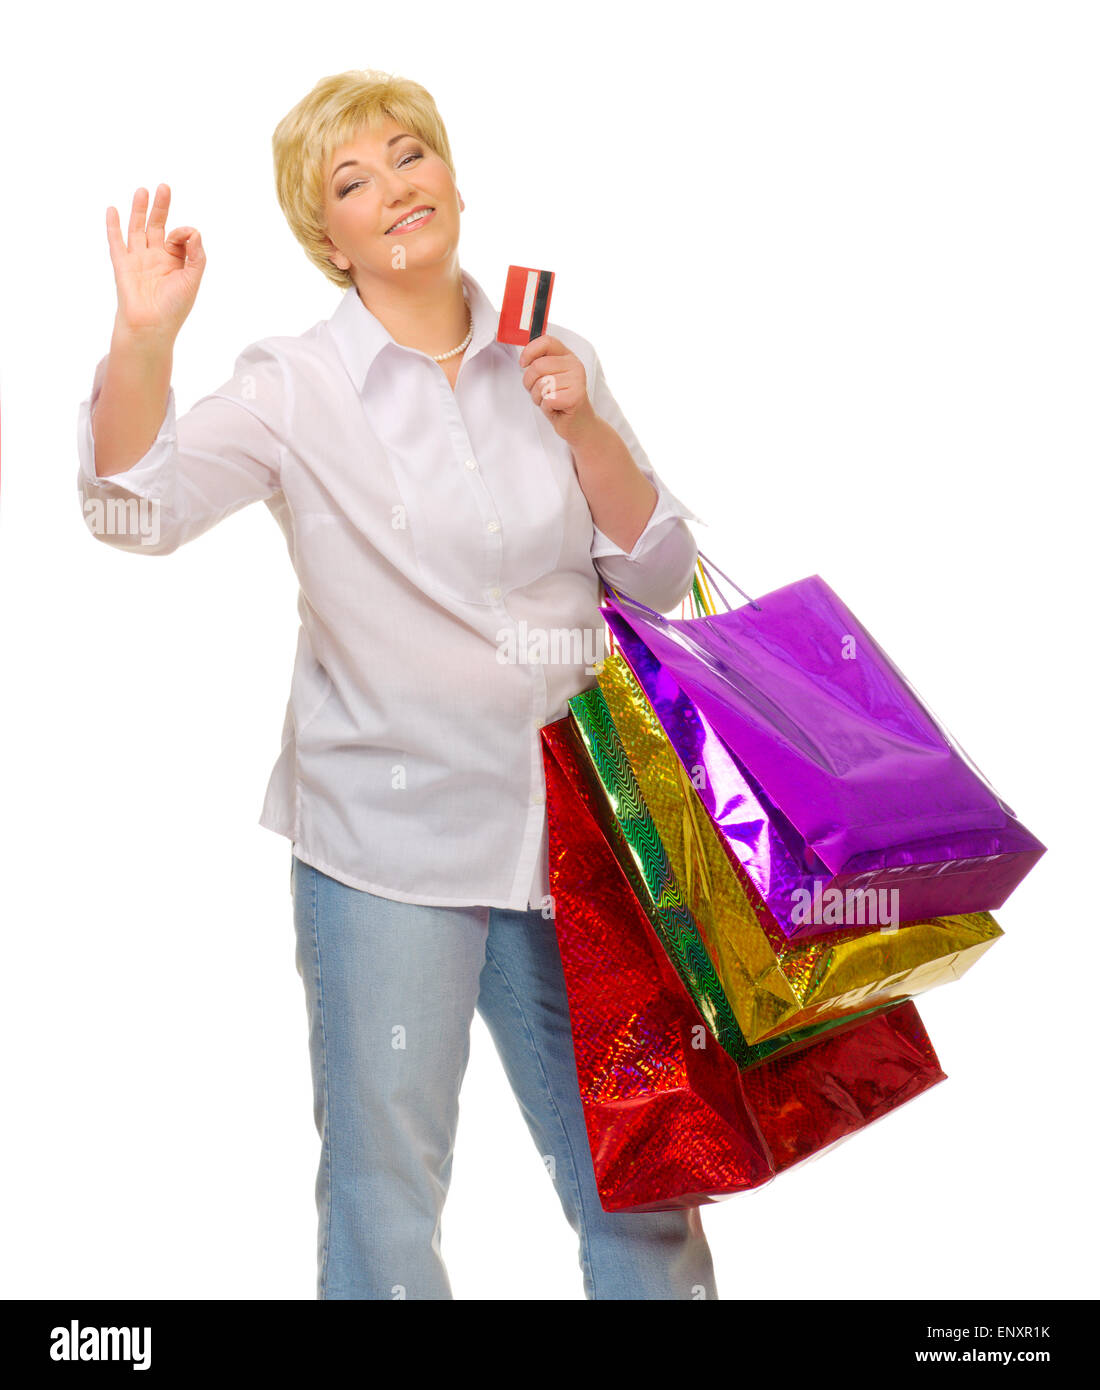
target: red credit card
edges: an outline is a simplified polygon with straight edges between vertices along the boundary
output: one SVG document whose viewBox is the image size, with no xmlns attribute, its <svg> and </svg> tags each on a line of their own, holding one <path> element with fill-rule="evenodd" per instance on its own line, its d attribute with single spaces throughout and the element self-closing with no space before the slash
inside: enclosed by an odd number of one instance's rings
<svg viewBox="0 0 1100 1390">
<path fill-rule="evenodd" d="M 543 335 L 548 316 L 550 300 L 555 277 L 552 271 L 509 265 L 497 335 L 497 341 L 515 344 L 525 344 Z"/>
</svg>

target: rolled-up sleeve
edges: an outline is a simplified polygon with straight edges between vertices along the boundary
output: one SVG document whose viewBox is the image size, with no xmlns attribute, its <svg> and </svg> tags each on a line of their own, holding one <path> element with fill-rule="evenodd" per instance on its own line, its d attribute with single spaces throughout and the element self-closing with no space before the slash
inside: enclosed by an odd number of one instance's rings
<svg viewBox="0 0 1100 1390">
<path fill-rule="evenodd" d="M 78 407 L 78 492 L 86 525 L 95 537 L 116 548 L 152 555 L 168 554 L 250 502 L 267 499 L 278 493 L 285 440 L 286 386 L 281 360 L 261 344 L 252 344 L 238 355 L 231 379 L 199 400 L 177 422 L 174 390 L 170 388 L 160 428 L 148 451 L 127 469 L 102 478 L 96 474 L 92 416 L 102 388 L 108 357 L 104 355 L 95 368 L 91 393 Z"/>
<path fill-rule="evenodd" d="M 611 424 L 624 441 L 636 465 L 658 491 L 654 509 L 632 549 L 628 553 L 594 525 L 590 554 L 595 568 L 606 583 L 664 614 L 677 606 L 690 588 L 698 554 L 697 545 L 686 521 L 703 521 L 671 492 L 658 475 L 608 387 L 599 356 L 595 358 L 589 394 L 596 413 Z"/>
</svg>

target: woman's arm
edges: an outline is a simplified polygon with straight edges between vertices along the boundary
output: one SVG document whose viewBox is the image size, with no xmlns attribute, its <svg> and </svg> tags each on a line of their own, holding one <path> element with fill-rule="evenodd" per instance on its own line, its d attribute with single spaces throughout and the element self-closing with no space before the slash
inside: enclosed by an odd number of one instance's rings
<svg viewBox="0 0 1100 1390">
<path fill-rule="evenodd" d="M 125 470 L 149 453 L 163 422 L 171 379 L 174 339 L 160 333 L 129 329 L 116 318 L 101 392 L 91 416 L 94 439 L 95 471 L 98 477 L 107 477 Z"/>
<path fill-rule="evenodd" d="M 125 241 L 115 207 L 107 208 L 106 226 L 118 303 L 109 354 L 97 365 L 91 396 L 79 407 L 78 438 L 80 461 L 78 484 L 85 520 L 94 536 L 116 547 L 148 554 L 167 554 L 249 501 L 270 496 L 279 488 L 285 386 L 281 361 L 259 343 L 240 354 L 232 380 L 200 401 L 176 424 L 171 378 L 174 342 L 194 303 L 207 260 L 198 230 L 183 226 L 165 235 L 171 189 L 160 183 L 150 211 L 146 189 L 135 192 Z"/>
<path fill-rule="evenodd" d="M 80 405 L 78 424 L 78 488 L 86 524 L 96 537 L 112 547 L 150 555 L 167 555 L 249 502 L 268 499 L 280 489 L 285 444 L 287 395 L 283 360 L 262 342 L 248 346 L 237 358 L 232 378 L 196 402 L 177 422 L 174 392 L 169 384 L 147 450 L 132 463 L 105 475 L 98 456 L 102 402 L 111 368 L 110 355 L 97 364 L 91 396 Z M 140 442 L 135 431 L 129 448 L 136 449 Z"/>
<path fill-rule="evenodd" d="M 195 301 L 207 261 L 197 229 L 180 226 L 166 236 L 165 227 L 172 196 L 167 184 L 159 184 L 150 210 L 147 190 L 139 187 L 133 198 L 126 240 L 123 236 L 116 207 L 106 208 L 106 230 L 117 295 L 117 309 L 106 373 L 93 421 L 98 476 L 106 477 L 125 470 L 148 453 L 163 419 L 170 382 L 174 342 Z"/>
<path fill-rule="evenodd" d="M 593 521 L 593 540 L 590 553 L 595 569 L 607 583 L 661 612 L 669 612 L 689 591 L 697 556 L 696 545 L 684 519 L 701 520 L 664 487 L 608 387 L 598 355 L 580 335 L 558 329 L 526 344 L 517 359 L 524 370 L 523 384 L 556 431 L 570 446 L 578 482 L 587 500 Z"/>
<path fill-rule="evenodd" d="M 608 386 L 598 355 L 594 355 L 587 391 L 601 429 L 572 447 L 578 475 L 593 515 L 594 531 L 591 554 L 595 569 L 608 584 L 662 613 L 674 609 L 691 587 L 698 551 L 687 521 L 701 519 L 672 494 L 659 477 Z"/>
<path fill-rule="evenodd" d="M 586 432 L 575 438 L 570 444 L 578 480 L 587 500 L 596 528 L 626 553 L 630 552 L 640 537 L 659 500 L 657 489 L 638 468 L 624 440 L 611 424 L 597 413 L 593 417 Z"/>
</svg>

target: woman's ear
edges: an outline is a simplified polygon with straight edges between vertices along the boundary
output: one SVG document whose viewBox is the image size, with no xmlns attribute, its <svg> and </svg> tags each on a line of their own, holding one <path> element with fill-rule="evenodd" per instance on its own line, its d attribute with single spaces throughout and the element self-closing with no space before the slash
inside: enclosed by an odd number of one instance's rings
<svg viewBox="0 0 1100 1390">
<path fill-rule="evenodd" d="M 464 211 L 465 205 L 460 192 L 456 189 L 458 193 L 459 202 L 460 206 L 460 211 Z"/>
<path fill-rule="evenodd" d="M 326 246 L 326 251 L 335 253 L 327 257 L 335 268 L 342 271 L 347 271 L 350 267 L 350 262 L 336 247 L 330 238 L 326 236 L 325 240 Z M 346 264 L 341 264 L 342 260 Z"/>
</svg>

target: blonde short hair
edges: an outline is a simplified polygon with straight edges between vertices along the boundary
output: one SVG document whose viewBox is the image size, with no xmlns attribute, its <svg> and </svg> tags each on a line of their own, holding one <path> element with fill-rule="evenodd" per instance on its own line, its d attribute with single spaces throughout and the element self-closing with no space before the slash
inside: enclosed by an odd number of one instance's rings
<svg viewBox="0 0 1100 1390">
<path fill-rule="evenodd" d="M 340 270 L 331 262 L 324 214 L 326 169 L 334 151 L 366 128 L 377 129 L 387 116 L 401 123 L 442 158 L 455 178 L 455 171 L 446 130 L 431 94 L 421 85 L 402 77 L 368 69 L 350 70 L 323 78 L 279 121 L 272 138 L 277 199 L 291 229 L 311 261 L 336 285 L 345 290 L 354 283 L 349 272 Z"/>
</svg>

